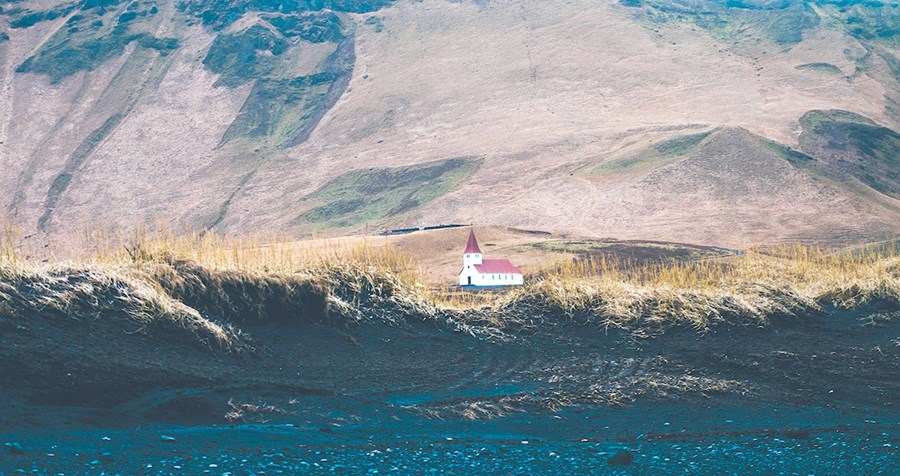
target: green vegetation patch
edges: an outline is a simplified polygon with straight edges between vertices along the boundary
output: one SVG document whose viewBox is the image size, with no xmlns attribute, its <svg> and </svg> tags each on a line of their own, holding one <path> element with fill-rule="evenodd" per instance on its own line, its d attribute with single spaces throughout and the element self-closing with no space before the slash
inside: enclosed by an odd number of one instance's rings
<svg viewBox="0 0 900 476">
<path fill-rule="evenodd" d="M 394 0 L 293 0 L 274 2 L 270 0 L 187 0 L 179 3 L 177 7 L 187 14 L 189 22 L 201 22 L 218 30 L 230 25 L 249 12 L 260 12 L 263 23 L 240 33 L 218 36 L 204 62 L 212 71 L 222 74 L 221 83 L 233 87 L 254 79 L 265 78 L 271 79 L 280 55 L 288 48 L 290 39 L 295 38 L 315 43 L 343 41 L 346 36 L 339 12 L 371 13 L 391 4 Z M 146 32 L 146 18 L 153 17 L 159 11 L 153 1 L 103 0 L 85 0 L 61 4 L 47 10 L 34 11 L 23 8 L 8 9 L 3 14 L 9 17 L 11 28 L 28 28 L 38 23 L 70 16 L 65 26 L 56 32 L 50 40 L 20 66 L 18 71 L 49 75 L 54 83 L 82 70 L 92 70 L 109 59 L 122 54 L 126 45 L 133 42 L 164 53 L 178 47 L 178 40 L 173 38 L 157 38 Z"/>
<path fill-rule="evenodd" d="M 784 160 L 801 168 L 807 168 L 812 166 L 816 163 L 814 158 L 802 152 L 780 143 L 760 136 L 754 136 L 759 140 L 772 152 Z"/>
<path fill-rule="evenodd" d="M 802 64 L 795 67 L 799 70 L 804 70 L 822 72 L 826 73 L 842 75 L 843 73 L 841 69 L 833 64 L 821 62 L 817 62 L 813 63 Z"/>
<path fill-rule="evenodd" d="M 240 32 L 219 33 L 203 60 L 205 67 L 219 75 L 216 85 L 234 88 L 252 82 L 253 88 L 239 115 L 222 138 L 224 142 L 240 138 L 276 137 L 274 143 L 279 146 L 291 145 L 304 138 L 345 89 L 354 64 L 352 36 L 344 23 L 342 13 L 370 13 L 393 4 L 395 0 L 290 0 L 274 2 L 270 0 L 181 0 L 175 4 L 188 24 L 202 23 L 219 32 L 251 12 L 257 19 L 256 23 Z M 83 0 L 58 5 L 43 11 L 33 11 L 19 6 L 3 10 L 14 28 L 27 28 L 43 21 L 65 18 L 65 22 L 36 53 L 19 65 L 16 72 L 43 74 L 55 83 L 81 71 L 90 71 L 123 53 L 127 45 L 134 43 L 145 49 L 154 50 L 164 55 L 180 46 L 177 38 L 158 38 L 149 33 L 155 29 L 150 22 L 159 12 L 156 0 Z M 297 57 L 290 52 L 291 47 L 301 41 L 313 43 L 335 43 L 338 50 L 321 64 L 313 74 L 297 77 L 294 71 Z M 0 36 L 1 43 L 7 36 Z"/>
<path fill-rule="evenodd" d="M 240 112 L 223 136 L 222 144 L 243 138 L 269 138 L 271 144 L 280 147 L 293 145 L 305 139 L 321 118 L 343 91 L 351 75 L 354 59 L 352 38 L 345 38 L 342 20 L 331 11 L 299 14 L 266 14 L 261 16 L 258 23 L 240 32 L 218 35 L 203 61 L 206 68 L 220 75 L 215 85 L 234 87 L 253 82 L 253 87 Z M 319 67 L 316 73 L 304 76 L 290 76 L 294 60 L 288 52 L 295 38 L 312 43 L 332 42 L 339 43 L 336 49 Z"/>
<path fill-rule="evenodd" d="M 291 47 L 290 39 L 295 37 L 312 43 L 331 42 L 341 42 L 344 38 L 343 25 L 339 17 L 331 12 L 297 15 L 271 15 L 261 17 L 263 21 L 235 34 L 218 34 L 202 63 L 210 70 L 220 75 L 216 85 L 236 87 L 256 79 L 272 79 L 282 69 L 289 69 L 291 65 L 285 65 L 284 53 Z"/>
<path fill-rule="evenodd" d="M 635 155 L 610 160 L 597 165 L 588 171 L 588 175 L 607 175 L 630 174 L 648 171 L 686 156 L 692 153 L 702 141 L 710 135 L 712 131 L 685 135 L 669 139 L 653 144 L 647 149 Z"/>
<path fill-rule="evenodd" d="M 330 11 L 356 13 L 368 13 L 376 11 L 393 4 L 395 0 L 283 0 L 279 1 L 265 0 L 183 0 L 178 4 L 178 8 L 216 30 L 222 29 L 235 22 L 248 12 L 277 13 L 289 14 L 294 13 Z"/>
<path fill-rule="evenodd" d="M 860 40 L 881 43 L 891 46 L 900 46 L 900 6 L 895 2 L 885 2 L 874 0 L 814 0 L 812 3 L 818 6 L 821 11 L 835 20 L 835 23 L 852 36 Z"/>
<path fill-rule="evenodd" d="M 338 74 L 325 72 L 290 79 L 276 80 L 265 79 L 257 81 L 235 120 L 223 136 L 222 143 L 242 138 L 272 137 L 278 145 L 291 144 L 298 135 L 311 131 L 327 104 L 329 90 L 339 78 Z"/>
<path fill-rule="evenodd" d="M 350 227 L 401 215 L 431 202 L 452 191 L 474 174 L 481 164 L 481 160 L 473 158 L 457 158 L 437 162 L 398 168 L 377 168 L 346 173 L 332 180 L 304 200 L 303 205 L 313 207 L 295 219 L 296 224 L 328 228 Z"/>
<path fill-rule="evenodd" d="M 327 111 L 341 95 L 349 82 L 355 57 L 352 39 L 347 39 L 338 46 L 319 68 L 319 72 L 306 76 L 279 78 L 279 63 L 261 63 L 268 73 L 255 81 L 251 92 L 237 116 L 223 136 L 222 144 L 244 138 L 266 138 L 273 147 L 289 147 L 304 141 Z M 250 81 L 250 76 L 236 76 L 232 74 L 218 81 L 229 85 L 239 81 Z"/>
<path fill-rule="evenodd" d="M 876 123 L 870 119 L 852 112 L 841 110 L 815 110 L 808 112 L 801 117 L 800 122 L 801 126 L 805 129 L 817 129 L 821 126 L 827 124 L 850 123 L 870 125 L 875 127 Z"/>
<path fill-rule="evenodd" d="M 820 20 L 818 16 L 807 4 L 803 3 L 795 7 L 787 7 L 781 11 L 768 11 L 763 14 L 754 22 L 757 28 L 763 32 L 777 44 L 788 46 L 800 43 L 803 39 L 803 32 L 818 26 Z"/>
<path fill-rule="evenodd" d="M 694 150 L 694 148 L 708 136 L 712 133 L 708 131 L 700 133 L 687 135 L 667 140 L 654 145 L 654 149 L 661 155 L 673 157 L 682 156 L 687 154 Z"/>
<path fill-rule="evenodd" d="M 830 110 L 828 111 L 810 111 L 803 116 L 800 121 L 803 131 L 800 138 L 801 145 L 808 153 L 816 158 L 815 165 L 818 172 L 839 181 L 858 180 L 875 190 L 891 197 L 900 198 L 900 134 L 893 130 L 879 125 L 867 118 L 847 111 Z"/>
<path fill-rule="evenodd" d="M 703 29 L 723 40 L 731 42 L 763 35 L 779 45 L 791 46 L 802 41 L 804 31 L 818 26 L 819 22 L 818 16 L 808 3 L 801 0 L 619 0 L 623 6 L 635 8 L 637 17 L 659 24 L 689 24 Z"/>
<path fill-rule="evenodd" d="M 313 43 L 330 42 L 339 42 L 345 38 L 343 31 L 344 27 L 340 17 L 332 11 L 287 15 L 268 15 L 262 16 L 286 38 L 297 37 Z"/>
<path fill-rule="evenodd" d="M 220 75 L 215 85 L 224 85 L 230 87 L 236 87 L 254 79 L 268 75 L 274 72 L 281 60 L 280 56 L 286 51 L 289 45 L 281 35 L 261 25 L 255 25 L 237 34 L 221 34 L 215 39 L 203 61 L 204 65 L 211 71 Z"/>
<path fill-rule="evenodd" d="M 10 24 L 10 28 L 17 29 L 28 28 L 44 21 L 51 21 L 68 15 L 78 8 L 78 4 L 73 2 L 58 5 L 48 10 L 40 11 L 35 11 L 24 9 L 14 9 L 7 11 L 7 15 L 11 17 Z"/>
<path fill-rule="evenodd" d="M 689 23 L 704 29 L 724 40 L 730 41 L 753 38 L 761 33 L 779 45 L 791 46 L 802 41 L 804 31 L 817 27 L 821 20 L 817 11 L 822 13 L 832 24 L 859 40 L 883 43 L 892 47 L 900 44 L 900 7 L 895 3 L 872 0 L 620 0 L 621 5 L 635 9 L 638 16 L 659 24 Z"/>
<path fill-rule="evenodd" d="M 897 57 L 890 53 L 886 51 L 881 51 L 880 54 L 883 59 L 888 66 L 893 76 L 896 81 L 900 82 L 900 61 Z"/>
<path fill-rule="evenodd" d="M 60 28 L 40 48 L 34 55 L 28 58 L 17 68 L 17 72 L 42 74 L 48 76 L 53 84 L 81 71 L 91 71 L 107 61 L 122 54 L 126 46 L 131 43 L 166 54 L 180 46 L 176 38 L 158 38 L 148 33 L 135 30 L 132 26 L 136 18 L 150 15 L 150 11 L 136 1 L 123 6 L 119 1 L 82 3 L 80 13 L 71 15 L 67 20 L 64 28 Z M 68 10 L 67 15 L 75 10 Z"/>
<path fill-rule="evenodd" d="M 381 17 L 373 16 L 365 19 L 365 24 L 372 26 L 376 33 L 380 33 L 384 30 L 383 20 Z"/>
<path fill-rule="evenodd" d="M 828 183 L 834 183 L 829 175 L 822 170 L 822 164 L 817 160 L 811 156 L 801 151 L 761 136 L 754 135 L 752 136 L 773 153 L 795 167 L 820 180 L 823 180 Z M 854 185 L 854 191 L 858 191 Z"/>
</svg>

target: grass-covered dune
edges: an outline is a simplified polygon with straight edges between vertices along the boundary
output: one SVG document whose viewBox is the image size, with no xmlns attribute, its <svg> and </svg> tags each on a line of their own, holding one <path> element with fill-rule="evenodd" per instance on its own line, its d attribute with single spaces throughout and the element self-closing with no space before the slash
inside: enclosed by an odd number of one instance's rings
<svg viewBox="0 0 900 476">
<path fill-rule="evenodd" d="M 570 320 L 624 329 L 640 334 L 659 332 L 679 324 L 703 331 L 719 324 L 767 324 L 772 317 L 817 315 L 827 308 L 900 307 L 900 256 L 896 247 L 882 244 L 850 250 L 830 250 L 800 245 L 760 248 L 722 257 L 637 263 L 610 255 L 579 257 L 530 273 L 525 286 L 502 292 L 460 292 L 430 287 L 421 281 L 418 261 L 392 248 L 367 245 L 298 248 L 290 243 L 166 233 L 151 238 L 143 236 L 123 245 L 94 245 L 95 254 L 68 261 L 38 264 L 22 259 L 11 239 L 4 242 L 0 280 L 0 316 L 8 320 L 112 313 L 130 317 L 143 332 L 158 327 L 180 327 L 223 348 L 241 348 L 240 334 L 232 328 L 246 322 L 337 319 L 361 322 L 377 318 L 391 322 L 409 317 L 453 322 L 455 326 L 499 334 L 527 322 Z"/>
<path fill-rule="evenodd" d="M 223 256 L 202 258 L 208 250 L 195 249 L 194 260 L 167 247 L 173 243 L 152 244 L 152 250 L 141 248 L 133 255 L 99 257 L 85 262 L 65 262 L 38 266 L 7 258 L 0 270 L 0 316 L 8 325 L 33 319 L 57 319 L 130 320 L 133 333 L 177 332 L 214 349 L 239 352 L 253 347 L 236 326 L 256 322 L 276 322 L 332 320 L 344 322 L 380 318 L 392 319 L 415 313 L 424 315 L 430 311 L 424 298 L 415 296 L 416 287 L 403 273 L 399 257 L 388 251 L 362 249 L 332 262 L 324 256 L 316 263 L 308 262 L 292 270 L 271 266 L 262 250 L 255 250 L 252 263 L 239 258 L 243 253 L 239 248 L 221 249 Z M 197 240 L 196 244 L 204 247 L 207 240 Z M 233 252 L 235 261 L 225 257 Z"/>
</svg>

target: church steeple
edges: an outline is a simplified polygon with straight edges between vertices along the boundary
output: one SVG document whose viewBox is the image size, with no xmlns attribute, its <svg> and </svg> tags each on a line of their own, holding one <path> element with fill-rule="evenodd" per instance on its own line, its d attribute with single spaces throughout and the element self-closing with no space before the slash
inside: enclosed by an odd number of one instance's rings
<svg viewBox="0 0 900 476">
<path fill-rule="evenodd" d="M 464 254 L 464 267 L 467 267 L 477 265 L 481 265 L 483 261 L 482 257 L 482 253 L 478 245 L 473 229 L 470 229 L 470 232 Z"/>
<path fill-rule="evenodd" d="M 479 247 L 474 233 L 474 229 L 470 229 L 470 233 L 468 239 L 468 240 L 464 254 L 481 254 L 481 251 Z"/>
</svg>

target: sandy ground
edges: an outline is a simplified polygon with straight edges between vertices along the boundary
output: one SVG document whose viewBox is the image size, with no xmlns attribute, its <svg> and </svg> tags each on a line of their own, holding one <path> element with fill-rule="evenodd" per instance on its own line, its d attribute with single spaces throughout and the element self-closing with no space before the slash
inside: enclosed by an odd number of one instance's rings
<svg viewBox="0 0 900 476">
<path fill-rule="evenodd" d="M 521 333 L 509 341 L 487 341 L 455 332 L 436 323 L 407 320 L 388 325 L 375 321 L 359 325 L 309 321 L 241 324 L 266 351 L 258 355 L 222 355 L 176 334 L 122 334 L 128 324 L 102 319 L 95 322 L 55 322 L 49 317 L 34 316 L 15 326 L 0 325 L 0 395 L 5 403 L 0 412 L 0 472 L 142 474 L 278 472 L 346 472 L 449 473 L 486 472 L 652 474 L 736 473 L 823 474 L 894 474 L 898 468 L 898 348 L 894 342 L 900 319 L 831 311 L 822 315 L 773 321 L 768 327 L 721 325 L 702 335 L 688 329 L 674 329 L 662 337 L 641 339 L 566 320 Z M 625 466 L 612 466 L 613 456 L 624 449 L 633 457 Z"/>
</svg>

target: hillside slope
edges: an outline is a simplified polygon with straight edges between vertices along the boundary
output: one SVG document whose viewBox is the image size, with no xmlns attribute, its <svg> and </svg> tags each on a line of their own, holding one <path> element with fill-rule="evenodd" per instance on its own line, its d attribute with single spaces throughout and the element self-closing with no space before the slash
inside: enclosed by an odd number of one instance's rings
<svg viewBox="0 0 900 476">
<path fill-rule="evenodd" d="M 603 189 L 600 201 L 610 204 L 594 218 L 601 223 L 608 220 L 628 221 L 630 215 L 641 215 L 648 225 L 641 226 L 643 233 L 650 235 L 667 233 L 682 239 L 690 239 L 699 223 L 714 223 L 726 225 L 704 231 L 715 242 L 723 242 L 736 235 L 753 242 L 802 240 L 827 228 L 830 237 L 853 239 L 872 229 L 889 229 L 897 223 L 898 209 L 885 207 L 846 192 L 840 187 L 805 173 L 783 158 L 767 141 L 742 129 L 724 128 L 713 132 L 679 160 L 632 176 L 607 174 L 598 178 L 597 188 Z"/>
<path fill-rule="evenodd" d="M 528 0 L 514 1 L 385 0 L 307 1 L 272 4 L 256 0 L 102 0 L 87 2 L 24 0 L 2 7 L 0 44 L 0 205 L 27 229 L 57 236 L 94 224 L 123 226 L 156 219 L 234 232 L 267 230 L 323 234 L 450 222 L 490 223 L 625 238 L 646 238 L 732 245 L 778 240 L 854 241 L 900 235 L 900 203 L 895 172 L 900 111 L 897 5 L 833 0 L 769 2 Z M 818 114 L 859 119 L 831 121 L 827 131 L 809 121 Z M 796 153 L 818 162 L 796 161 Z"/>
</svg>

